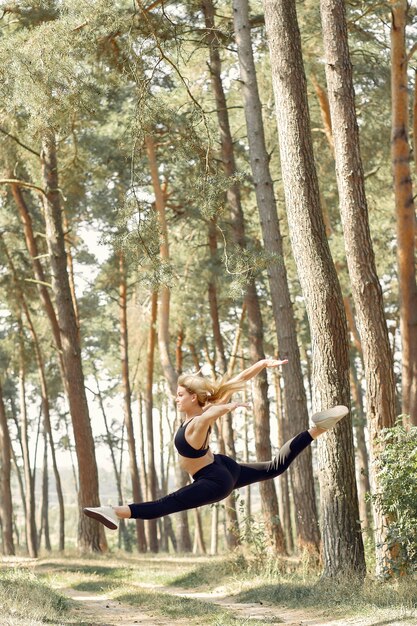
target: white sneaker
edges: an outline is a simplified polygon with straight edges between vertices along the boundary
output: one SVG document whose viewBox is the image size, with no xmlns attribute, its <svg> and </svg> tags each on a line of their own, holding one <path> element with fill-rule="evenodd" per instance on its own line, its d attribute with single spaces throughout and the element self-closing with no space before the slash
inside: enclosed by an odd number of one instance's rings
<svg viewBox="0 0 417 626">
<path fill-rule="evenodd" d="M 84 514 L 104 524 L 108 528 L 114 530 L 118 528 L 119 524 L 119 520 L 114 511 L 113 507 L 109 506 L 102 506 L 100 507 L 88 507 L 83 509 Z"/>
<path fill-rule="evenodd" d="M 314 414 L 311 419 L 316 426 L 325 430 L 328 430 L 334 427 L 338 421 L 348 414 L 349 410 L 346 406 L 342 405 L 338 405 L 329 409 Z"/>
</svg>

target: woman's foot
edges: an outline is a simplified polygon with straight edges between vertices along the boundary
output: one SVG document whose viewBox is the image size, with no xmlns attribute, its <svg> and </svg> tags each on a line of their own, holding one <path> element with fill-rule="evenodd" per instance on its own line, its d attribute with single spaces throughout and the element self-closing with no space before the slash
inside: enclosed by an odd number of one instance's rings
<svg viewBox="0 0 417 626">
<path fill-rule="evenodd" d="M 119 520 L 112 506 L 102 506 L 100 507 L 87 507 L 83 509 L 84 514 L 104 524 L 108 528 L 114 530 L 118 528 L 119 524 Z"/>
<path fill-rule="evenodd" d="M 326 431 L 334 427 L 337 423 L 339 421 L 348 414 L 349 410 L 346 406 L 342 405 L 338 405 L 329 409 L 316 413 L 311 418 L 316 427 L 325 431 Z"/>
</svg>

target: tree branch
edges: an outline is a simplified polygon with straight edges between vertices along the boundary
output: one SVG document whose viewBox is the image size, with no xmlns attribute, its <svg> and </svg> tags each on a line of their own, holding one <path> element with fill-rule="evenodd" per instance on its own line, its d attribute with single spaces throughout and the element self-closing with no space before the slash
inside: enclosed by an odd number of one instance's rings
<svg viewBox="0 0 417 626">
<path fill-rule="evenodd" d="M 0 179 L 0 184 L 8 184 L 20 186 L 29 188 L 39 192 L 40 193 L 46 196 L 45 190 L 33 184 L 29 183 L 28 182 L 16 179 Z"/>
<path fill-rule="evenodd" d="M 38 157 L 39 159 L 40 155 L 40 154 L 28 146 L 24 144 L 15 136 L 7 132 L 7 131 L 0 127 L 0 132 L 7 136 L 11 138 L 22 147 Z"/>
<path fill-rule="evenodd" d="M 417 42 L 415 42 L 411 48 L 407 56 L 407 63 L 409 62 L 417 49 Z"/>
</svg>

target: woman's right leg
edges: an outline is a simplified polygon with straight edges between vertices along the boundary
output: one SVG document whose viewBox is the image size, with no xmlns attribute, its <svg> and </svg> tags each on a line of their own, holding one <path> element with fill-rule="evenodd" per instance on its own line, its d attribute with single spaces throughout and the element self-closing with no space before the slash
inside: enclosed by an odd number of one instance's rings
<svg viewBox="0 0 417 626">
<path fill-rule="evenodd" d="M 286 471 L 290 465 L 300 453 L 312 443 L 314 436 L 310 431 L 303 431 L 282 446 L 275 457 L 270 461 L 266 462 L 244 463 L 239 463 L 240 471 L 240 475 L 235 487 L 236 489 L 251 484 L 274 478 Z"/>
</svg>

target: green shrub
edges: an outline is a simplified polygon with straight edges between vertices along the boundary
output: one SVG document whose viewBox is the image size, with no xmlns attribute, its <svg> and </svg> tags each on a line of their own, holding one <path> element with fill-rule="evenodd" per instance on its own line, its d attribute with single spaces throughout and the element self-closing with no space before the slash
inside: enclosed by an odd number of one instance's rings
<svg viewBox="0 0 417 626">
<path fill-rule="evenodd" d="M 396 547 L 398 554 L 389 563 L 389 570 L 398 573 L 410 573 L 417 572 L 417 427 L 405 428 L 400 420 L 395 427 L 383 430 L 380 435 L 381 453 L 376 462 L 376 470 L 378 474 L 378 492 L 372 496 L 374 504 L 388 520 L 387 539 L 388 548 Z"/>
</svg>

